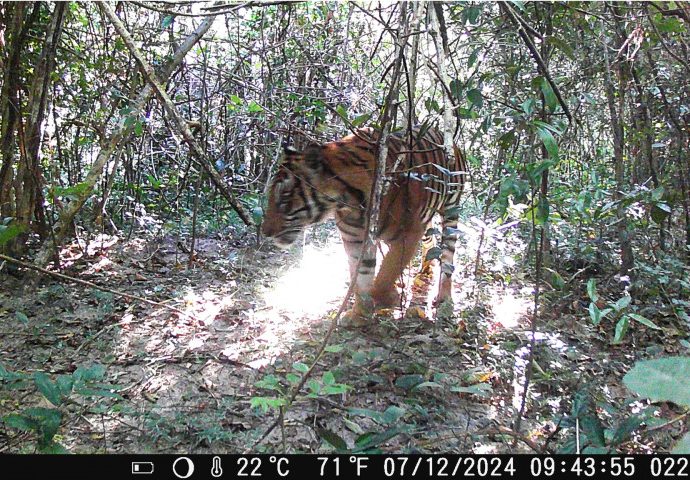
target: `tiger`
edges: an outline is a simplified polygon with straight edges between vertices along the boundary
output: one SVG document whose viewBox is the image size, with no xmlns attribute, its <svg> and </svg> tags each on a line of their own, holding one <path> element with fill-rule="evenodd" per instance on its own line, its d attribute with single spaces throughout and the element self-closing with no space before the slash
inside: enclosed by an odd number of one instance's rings
<svg viewBox="0 0 690 480">
<path fill-rule="evenodd" d="M 382 241 L 389 246 L 376 275 L 376 252 L 361 258 L 366 234 L 367 209 L 374 183 L 374 173 L 378 159 L 377 144 L 381 132 L 371 127 L 361 128 L 338 140 L 323 144 L 311 144 L 301 152 L 290 146 L 284 147 L 283 158 L 268 185 L 266 206 L 261 231 L 264 236 L 271 239 L 278 247 L 285 248 L 293 243 L 306 226 L 334 216 L 348 259 L 351 279 L 356 277 L 354 306 L 344 316 L 355 324 L 363 324 L 374 309 L 389 308 L 400 304 L 400 296 L 396 287 L 397 280 L 414 257 L 419 241 L 423 239 L 421 272 L 430 272 L 432 259 L 426 254 L 433 244 L 430 225 L 435 213 L 442 216 L 440 277 L 434 305 L 451 299 L 451 277 L 454 271 L 453 260 L 457 238 L 458 206 L 465 182 L 466 166 L 465 158 L 457 145 L 453 145 L 453 157 L 445 153 L 443 136 L 436 128 L 423 125 L 393 133 L 387 137 L 388 153 L 385 166 L 384 187 L 376 233 L 376 241 Z"/>
</svg>

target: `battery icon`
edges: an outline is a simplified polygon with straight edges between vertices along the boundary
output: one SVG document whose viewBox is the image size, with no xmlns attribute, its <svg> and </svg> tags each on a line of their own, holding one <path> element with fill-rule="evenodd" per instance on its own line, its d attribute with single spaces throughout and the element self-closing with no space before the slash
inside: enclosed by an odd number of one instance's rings
<svg viewBox="0 0 690 480">
<path fill-rule="evenodd" d="M 131 466 L 132 470 L 131 469 L 132 474 L 152 474 L 154 471 L 154 466 L 153 462 L 132 462 Z"/>
</svg>

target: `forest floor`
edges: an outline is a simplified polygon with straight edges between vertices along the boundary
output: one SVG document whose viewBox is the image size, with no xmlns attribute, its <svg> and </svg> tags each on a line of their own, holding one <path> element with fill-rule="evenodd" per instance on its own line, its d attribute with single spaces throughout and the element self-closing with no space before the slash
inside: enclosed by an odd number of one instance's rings
<svg viewBox="0 0 690 480">
<path fill-rule="evenodd" d="M 644 404 L 634 402 L 621 381 L 641 350 L 660 347 L 664 339 L 638 332 L 620 345 L 611 345 L 612 327 L 592 326 L 587 313 L 588 298 L 579 272 L 565 273 L 567 294 L 544 285 L 544 303 L 534 341 L 534 373 L 518 434 L 511 433 L 523 400 L 524 373 L 530 350 L 534 282 L 518 260 L 526 245 L 497 233 L 489 239 L 475 276 L 477 238 L 467 238 L 465 251 L 459 253 L 454 312 L 447 308 L 433 313 L 426 304 L 427 285 L 408 279 L 408 296 L 415 307 L 380 315 L 366 328 L 338 328 L 307 383 L 274 430 L 262 439 L 299 377 L 311 365 L 347 289 L 347 261 L 338 238 L 326 229 L 309 234 L 310 241 L 284 253 L 265 246 L 207 238 L 199 239 L 191 268 L 175 237 L 122 239 L 103 235 L 84 246 L 72 245 L 61 252 L 65 274 L 182 309 L 186 315 L 101 291 L 47 278 L 36 288 L 25 287 L 22 280 L 0 271 L 0 362 L 5 382 L 0 384 L 0 418 L 39 407 L 60 410 L 60 426 L 54 440 L 73 453 L 191 452 L 200 453 L 361 451 L 491 453 L 560 451 L 574 443 L 575 429 L 564 420 L 578 395 L 592 399 L 602 423 L 612 432 Z M 670 427 L 643 435 L 635 434 L 617 447 L 632 453 L 665 450 L 679 432 Z M 0 452 L 32 452 L 36 447 L 36 433 L 0 425 Z M 84 388 L 54 396 L 50 387 L 78 371 Z M 35 383 L 19 380 L 9 387 L 12 372 L 33 376 Z M 661 408 L 656 415 L 660 423 L 674 417 L 674 412 Z"/>
</svg>

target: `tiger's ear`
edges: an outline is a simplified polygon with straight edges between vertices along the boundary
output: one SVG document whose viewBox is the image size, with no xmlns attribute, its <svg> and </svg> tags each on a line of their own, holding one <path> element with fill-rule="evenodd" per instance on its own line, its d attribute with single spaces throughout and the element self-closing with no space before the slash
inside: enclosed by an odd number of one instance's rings
<svg viewBox="0 0 690 480">
<path fill-rule="evenodd" d="M 304 157 L 305 163 L 307 167 L 313 170 L 320 170 L 322 166 L 322 147 L 319 145 L 309 145 L 304 152 Z"/>
</svg>

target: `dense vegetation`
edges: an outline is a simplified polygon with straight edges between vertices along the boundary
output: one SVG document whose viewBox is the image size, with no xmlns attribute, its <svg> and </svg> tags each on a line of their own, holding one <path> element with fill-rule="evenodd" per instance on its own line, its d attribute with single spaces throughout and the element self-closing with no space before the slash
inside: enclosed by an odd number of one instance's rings
<svg viewBox="0 0 690 480">
<path fill-rule="evenodd" d="M 690 451 L 688 428 L 690 353 L 690 5 L 679 2 L 442 2 L 367 2 L 93 3 L 1 2 L 0 7 L 0 283 L 0 451 L 130 451 L 127 441 L 74 440 L 89 433 L 73 419 L 86 415 L 113 420 L 101 433 L 111 439 L 122 425 L 138 424 L 138 445 L 161 451 L 209 448 L 236 451 L 249 447 L 297 451 L 438 450 L 513 451 L 520 445 L 536 451 L 572 451 L 577 422 L 581 446 L 592 451 Z M 445 312 L 442 363 L 407 369 L 399 366 L 413 357 L 393 349 L 384 357 L 376 343 L 360 357 L 345 355 L 362 336 L 352 331 L 327 348 L 334 366 L 310 368 L 320 349 L 300 344 L 247 374 L 226 389 L 209 395 L 214 398 L 207 425 L 185 424 L 182 409 L 175 418 L 139 405 L 122 388 L 120 374 L 138 361 L 150 368 L 146 352 L 123 359 L 112 336 L 161 312 L 122 291 L 160 303 L 177 298 L 181 309 L 193 304 L 180 288 L 218 280 L 238 288 L 274 282 L 279 264 L 259 235 L 267 183 L 286 143 L 298 147 L 337 139 L 358 126 L 381 124 L 388 111 L 394 129 L 415 123 L 432 123 L 451 133 L 469 160 L 471 183 L 461 206 L 463 248 L 457 273 L 463 300 L 455 312 Z M 468 422 L 461 439 L 455 429 L 447 441 L 427 434 L 426 425 L 449 422 L 451 406 L 432 392 L 448 387 L 461 403 L 475 402 L 500 411 L 492 428 Z M 520 318 L 524 335 L 497 337 L 491 331 L 489 291 L 520 291 L 534 307 Z M 157 249 L 124 266 L 137 244 L 169 245 L 175 259 L 156 281 L 148 268 Z M 588 356 L 540 351 L 539 334 L 558 334 L 588 348 Z M 354 387 L 364 399 L 371 384 L 405 394 L 365 408 L 346 394 Z M 217 310 L 233 326 L 262 306 L 235 301 Z M 454 376 L 440 367 L 466 349 L 477 364 Z M 513 382 L 523 399 L 512 405 L 499 393 Z M 265 432 L 259 419 L 276 414 L 281 433 Z M 314 431 L 308 439 L 286 437 L 285 428 Z M 561 377 L 561 362 L 574 362 L 577 377 Z M 94 323 L 63 332 L 68 317 Z M 54 272 L 91 282 L 77 288 Z M 190 313 L 163 311 L 181 322 Z M 512 379 L 495 380 L 520 364 Z M 115 243 L 111 260 L 122 270 L 103 263 Z M 557 395 L 557 406 L 536 408 Z M 303 412 L 286 422 L 301 400 Z M 211 256 L 203 241 L 215 241 Z M 347 369 L 345 357 L 361 368 Z M 320 242 L 329 232 L 314 232 Z"/>
</svg>

